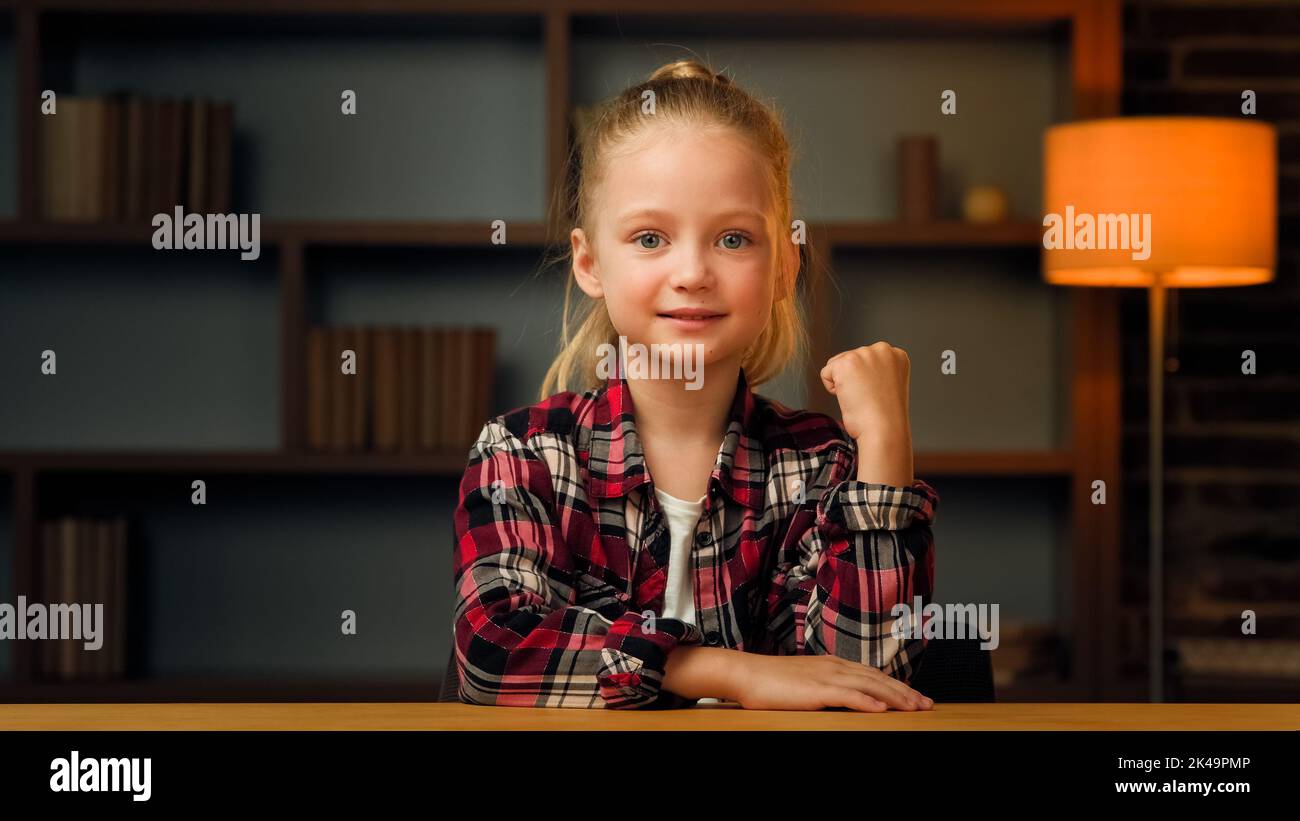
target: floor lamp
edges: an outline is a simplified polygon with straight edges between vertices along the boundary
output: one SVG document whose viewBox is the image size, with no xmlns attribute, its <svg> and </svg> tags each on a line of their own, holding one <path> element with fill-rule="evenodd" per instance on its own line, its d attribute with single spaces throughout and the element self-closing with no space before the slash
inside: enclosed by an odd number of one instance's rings
<svg viewBox="0 0 1300 821">
<path fill-rule="evenodd" d="M 1147 288 L 1149 297 L 1149 445 L 1150 449 L 1149 614 L 1150 701 L 1163 702 L 1163 398 L 1166 289 L 1175 288 L 1237 286 L 1264 283 L 1274 278 L 1276 251 L 1276 133 L 1274 127 L 1248 118 L 1174 117 L 1111 118 L 1058 125 L 1046 130 L 1044 142 L 1044 226 L 1043 277 L 1049 283 L 1070 286 Z M 1222 362 L 1225 375 L 1242 363 Z"/>
</svg>

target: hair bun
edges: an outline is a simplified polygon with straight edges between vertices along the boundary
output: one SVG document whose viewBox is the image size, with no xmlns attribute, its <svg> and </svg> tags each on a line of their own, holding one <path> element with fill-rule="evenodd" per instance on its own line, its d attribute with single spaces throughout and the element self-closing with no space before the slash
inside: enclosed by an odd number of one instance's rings
<svg viewBox="0 0 1300 821">
<path fill-rule="evenodd" d="M 654 71 L 649 78 L 650 82 L 672 79 L 686 79 L 690 78 L 707 80 L 722 84 L 727 84 L 731 81 L 726 75 L 714 72 L 702 63 L 693 59 L 682 59 L 664 65 Z"/>
</svg>

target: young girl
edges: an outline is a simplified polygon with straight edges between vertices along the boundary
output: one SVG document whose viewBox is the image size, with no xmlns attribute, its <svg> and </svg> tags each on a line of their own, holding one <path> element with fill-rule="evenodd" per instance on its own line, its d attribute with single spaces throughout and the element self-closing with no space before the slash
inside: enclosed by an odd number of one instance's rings
<svg viewBox="0 0 1300 821">
<path fill-rule="evenodd" d="M 894 605 L 930 602 L 935 565 L 931 527 L 939 501 L 933 488 L 912 476 L 907 354 L 882 342 L 841 353 L 827 360 L 820 379 L 838 401 L 843 419 L 789 408 L 750 391 L 782 370 L 807 344 L 795 290 L 801 258 L 791 237 L 790 150 L 775 113 L 724 77 L 693 60 L 668 64 L 602 106 L 583 138 L 569 203 L 572 279 L 589 298 L 571 336 L 567 286 L 560 354 L 545 377 L 539 402 L 489 420 L 471 451 L 456 512 L 454 641 L 461 701 L 493 705 L 620 708 L 679 707 L 722 698 L 751 709 L 929 709 L 933 703 L 907 685 L 926 644 L 918 631 L 895 631 Z M 677 351 L 676 369 L 648 376 L 620 355 L 635 344 Z M 691 350 L 704 354 L 695 381 L 686 379 Z M 600 370 L 611 349 L 620 353 L 614 372 Z"/>
</svg>

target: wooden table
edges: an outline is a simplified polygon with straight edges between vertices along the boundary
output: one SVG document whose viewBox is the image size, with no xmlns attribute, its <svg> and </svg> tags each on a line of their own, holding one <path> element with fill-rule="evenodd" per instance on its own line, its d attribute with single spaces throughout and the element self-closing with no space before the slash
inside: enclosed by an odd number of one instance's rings
<svg viewBox="0 0 1300 821">
<path fill-rule="evenodd" d="M 226 703 L 102 704 L 0 704 L 0 730 L 683 730 L 1300 730 L 1300 704 L 1001 703 L 997 704 L 940 704 L 930 711 L 868 714 L 850 712 L 749 711 L 730 703 L 700 705 L 683 710 L 629 711 L 595 709 L 490 707 L 439 703 Z"/>
</svg>

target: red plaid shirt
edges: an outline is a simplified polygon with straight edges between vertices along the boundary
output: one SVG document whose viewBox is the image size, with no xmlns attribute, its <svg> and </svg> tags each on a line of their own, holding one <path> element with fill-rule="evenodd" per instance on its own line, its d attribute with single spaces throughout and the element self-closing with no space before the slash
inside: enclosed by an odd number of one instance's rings
<svg viewBox="0 0 1300 821">
<path fill-rule="evenodd" d="M 930 602 L 934 576 L 933 522 L 939 499 L 933 487 L 918 479 L 908 488 L 856 481 L 856 444 L 832 416 L 794 409 L 751 392 L 742 370 L 696 532 L 692 554 L 696 624 L 662 616 L 670 541 L 635 428 L 631 393 L 621 375 L 586 393 L 564 392 L 499 416 L 485 424 L 470 454 L 455 515 L 454 636 L 462 702 L 543 707 L 683 707 L 696 703 L 661 687 L 668 654 L 679 644 L 709 645 L 765 654 L 833 654 L 875 667 L 904 681 L 910 680 L 926 639 L 893 638 L 891 609 L 898 603 Z"/>
</svg>

